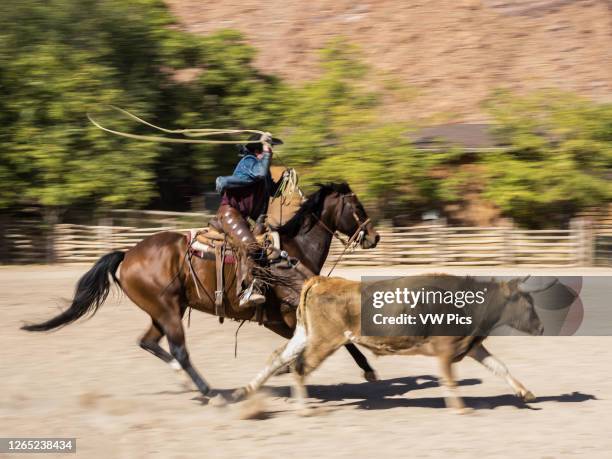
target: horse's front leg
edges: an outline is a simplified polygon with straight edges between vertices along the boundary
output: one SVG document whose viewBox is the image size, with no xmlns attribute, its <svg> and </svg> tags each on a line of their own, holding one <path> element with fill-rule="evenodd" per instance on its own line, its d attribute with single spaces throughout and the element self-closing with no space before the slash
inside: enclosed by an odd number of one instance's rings
<svg viewBox="0 0 612 459">
<path fill-rule="evenodd" d="M 378 377 L 374 369 L 370 365 L 367 359 L 363 353 L 358 349 L 356 345 L 352 343 L 347 343 L 345 347 L 353 358 L 357 364 L 363 371 L 363 375 L 366 381 L 373 382 L 378 381 Z"/>
</svg>

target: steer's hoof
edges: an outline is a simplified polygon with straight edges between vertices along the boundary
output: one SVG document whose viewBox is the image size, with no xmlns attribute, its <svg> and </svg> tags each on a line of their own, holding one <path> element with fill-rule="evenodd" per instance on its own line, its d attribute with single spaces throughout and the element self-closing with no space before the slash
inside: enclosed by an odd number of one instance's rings
<svg viewBox="0 0 612 459">
<path fill-rule="evenodd" d="M 231 398 L 232 401 L 235 402 L 241 401 L 243 399 L 248 395 L 248 392 L 246 388 L 242 387 L 242 388 L 237 389 L 232 393 Z"/>
<path fill-rule="evenodd" d="M 366 381 L 370 382 L 374 382 L 379 381 L 379 379 L 375 371 L 373 370 L 371 371 L 364 371 L 364 377 Z"/>
<path fill-rule="evenodd" d="M 301 417 L 311 417 L 317 415 L 316 411 L 313 407 L 307 406 L 309 405 L 300 404 L 299 408 L 297 410 L 297 414 Z"/>
<path fill-rule="evenodd" d="M 533 402 L 536 400 L 536 396 L 530 391 L 527 391 L 523 393 L 518 396 L 526 403 Z"/>
<path fill-rule="evenodd" d="M 472 414 L 474 413 L 474 409 L 467 407 L 460 407 L 462 408 L 457 408 L 453 409 L 453 411 L 455 414 L 462 415 L 467 415 Z"/>
</svg>

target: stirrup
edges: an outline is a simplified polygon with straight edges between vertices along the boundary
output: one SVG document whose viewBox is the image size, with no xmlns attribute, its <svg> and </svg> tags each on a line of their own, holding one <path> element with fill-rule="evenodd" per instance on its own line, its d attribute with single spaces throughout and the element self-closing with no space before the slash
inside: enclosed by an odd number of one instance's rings
<svg viewBox="0 0 612 459">
<path fill-rule="evenodd" d="M 255 286 L 256 280 L 254 280 L 249 286 L 242 294 L 240 297 L 239 308 L 246 308 L 256 306 L 265 303 L 266 299 L 264 295 L 255 290 Z"/>
<path fill-rule="evenodd" d="M 294 267 L 298 263 L 298 259 L 290 256 L 285 250 L 276 250 L 273 252 L 274 258 L 268 258 L 269 264 L 277 268 L 284 269 L 289 269 Z"/>
</svg>

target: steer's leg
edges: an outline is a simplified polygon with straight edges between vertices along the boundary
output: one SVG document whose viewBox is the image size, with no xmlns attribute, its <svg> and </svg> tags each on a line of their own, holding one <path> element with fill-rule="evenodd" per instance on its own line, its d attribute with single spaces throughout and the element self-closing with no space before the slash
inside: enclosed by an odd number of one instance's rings
<svg viewBox="0 0 612 459">
<path fill-rule="evenodd" d="M 305 384 L 305 374 L 300 373 L 300 371 L 293 371 L 292 374 L 294 381 L 292 395 L 298 405 L 299 409 L 303 414 L 307 414 L 306 399 L 308 395 L 307 390 Z"/>
<path fill-rule="evenodd" d="M 294 335 L 287 344 L 282 352 L 275 351 L 264 369 L 259 372 L 251 381 L 248 385 L 235 391 L 232 395 L 233 400 L 238 400 L 256 391 L 278 370 L 296 360 L 306 345 L 307 341 L 307 337 L 305 329 L 302 325 L 298 324 L 295 331 Z"/>
<path fill-rule="evenodd" d="M 326 358 L 347 342 L 346 337 L 342 336 L 335 338 L 332 336 L 318 336 L 315 329 L 315 334 L 310 336 L 307 345 L 296 361 L 293 373 L 294 379 L 294 386 L 293 395 L 299 407 L 302 414 L 307 414 L 310 412 L 307 408 L 305 401 L 307 397 L 307 391 L 305 385 L 305 378 L 313 371 L 319 367 Z"/>
<path fill-rule="evenodd" d="M 484 366 L 494 374 L 504 379 L 513 390 L 516 396 L 527 402 L 534 401 L 536 398 L 533 393 L 524 387 L 523 384 L 512 376 L 504 363 L 494 356 L 481 344 L 470 351 L 469 355 Z"/>
<path fill-rule="evenodd" d="M 269 357 L 266 363 L 268 365 L 272 363 L 276 358 L 280 356 L 285 349 L 287 345 L 287 343 L 285 343 L 282 345 L 274 351 L 273 352 Z M 290 373 L 290 366 L 288 365 L 284 365 L 284 366 L 280 368 L 275 372 L 273 376 L 277 376 Z"/>
<path fill-rule="evenodd" d="M 452 365 L 453 361 L 452 355 L 443 354 L 438 356 L 440 365 L 442 386 L 445 394 L 445 400 L 447 408 L 451 408 L 460 414 L 461 414 L 471 411 L 466 408 L 462 399 L 458 393 L 457 384 L 454 377 Z"/>
</svg>

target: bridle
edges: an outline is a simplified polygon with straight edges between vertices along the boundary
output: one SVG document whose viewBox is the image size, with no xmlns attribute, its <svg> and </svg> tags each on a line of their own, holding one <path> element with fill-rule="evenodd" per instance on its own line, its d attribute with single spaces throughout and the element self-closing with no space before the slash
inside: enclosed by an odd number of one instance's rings
<svg viewBox="0 0 612 459">
<path fill-rule="evenodd" d="M 333 231 L 319 218 L 315 216 L 316 219 L 327 232 L 338 240 L 343 244 L 344 249 L 334 263 L 327 275 L 329 277 L 339 262 L 348 251 L 353 252 L 362 241 L 365 236 L 365 226 L 370 223 L 371 219 L 367 218 L 362 222 L 354 209 L 352 209 L 352 215 L 357 224 L 357 228 L 347 241 L 343 238 L 342 238 L 338 231 Z M 340 217 L 344 212 L 345 204 L 345 198 L 350 197 L 356 197 L 355 193 L 349 193 L 347 194 L 341 194 L 340 197 L 342 205 L 337 208 L 335 221 L 337 224 Z"/>
</svg>

